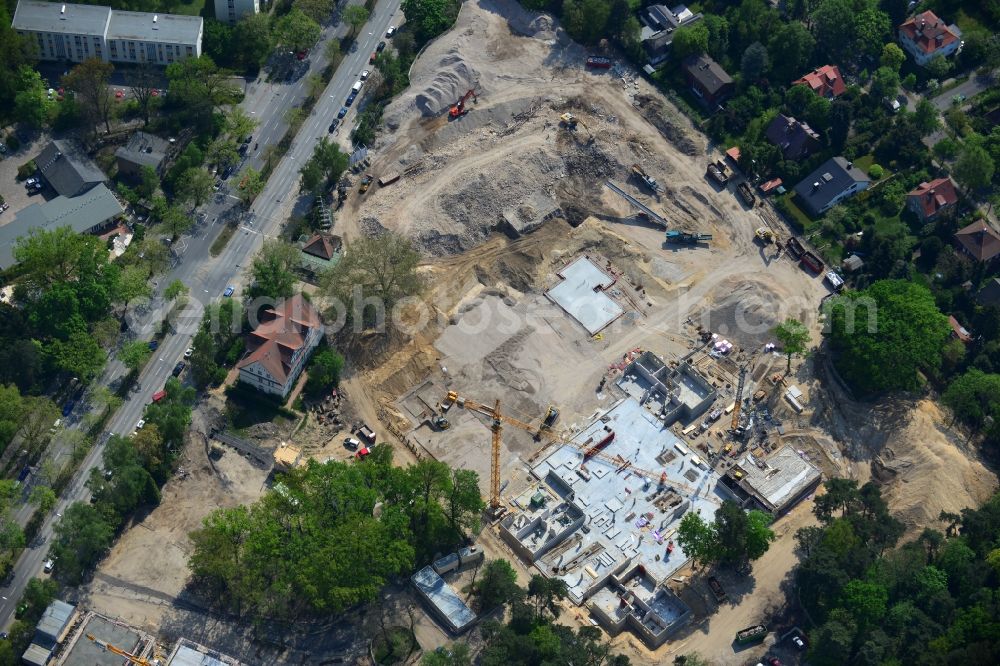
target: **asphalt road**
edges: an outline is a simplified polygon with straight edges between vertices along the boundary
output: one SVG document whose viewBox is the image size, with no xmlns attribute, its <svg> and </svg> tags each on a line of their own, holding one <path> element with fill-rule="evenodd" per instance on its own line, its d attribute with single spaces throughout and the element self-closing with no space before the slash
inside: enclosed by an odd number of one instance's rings
<svg viewBox="0 0 1000 666">
<path fill-rule="evenodd" d="M 108 433 L 127 435 L 133 431 L 153 393 L 161 389 L 194 336 L 205 304 L 220 299 L 227 285 L 235 286 L 237 298 L 244 280 L 243 272 L 261 246 L 264 237 L 275 236 L 296 203 L 301 165 L 308 160 L 319 137 L 327 137 L 327 129 L 343 104 L 361 70 L 369 69 L 368 58 L 390 25 L 399 25 L 402 19 L 399 0 L 380 0 L 357 40 L 357 48 L 346 56 L 296 136 L 291 148 L 273 172 L 264 189 L 245 217 L 246 221 L 219 256 L 212 259 L 208 248 L 224 224 L 217 219 L 233 212 L 239 204 L 234 196 L 222 193 L 202 209 L 206 219 L 179 241 L 178 259 L 173 269 L 157 281 L 159 290 L 177 278 L 189 287 L 192 306 L 176 323 L 174 332 L 165 338 L 139 377 L 138 386 L 109 422 Z M 78 472 L 42 526 L 36 539 L 24 550 L 0 599 L 0 627 L 8 628 L 13 621 L 16 604 L 29 580 L 41 572 L 55 523 L 71 503 L 90 499 L 85 483 L 91 470 L 101 465 L 106 435 L 89 451 Z M 259 121 L 253 136 L 261 148 L 249 157 L 259 167 L 261 154 L 268 144 L 279 141 L 285 130 L 284 114 L 304 97 L 307 75 L 288 85 L 257 82 L 251 86 L 242 105 Z M 155 296 L 146 311 L 133 318 L 133 328 L 139 328 L 139 338 L 150 338 L 168 309 L 159 296 Z M 327 39 L 346 34 L 346 25 L 327 29 L 312 54 L 321 55 Z M 119 362 L 111 361 L 100 382 L 110 383 L 125 373 Z M 318 73 L 323 67 L 316 56 L 310 66 L 310 73 Z M 352 123 L 357 103 L 342 123 Z M 22 508 L 18 515 L 26 521 L 31 508 Z M 57 446 L 54 455 L 66 455 Z M 238 172 L 230 181 L 238 180 Z"/>
<path fill-rule="evenodd" d="M 939 111 L 944 112 L 951 108 L 954 103 L 955 96 L 964 96 L 964 99 L 970 99 L 977 94 L 987 89 L 991 84 L 991 77 L 972 74 L 966 81 L 951 89 L 931 99 L 931 102 Z"/>
</svg>

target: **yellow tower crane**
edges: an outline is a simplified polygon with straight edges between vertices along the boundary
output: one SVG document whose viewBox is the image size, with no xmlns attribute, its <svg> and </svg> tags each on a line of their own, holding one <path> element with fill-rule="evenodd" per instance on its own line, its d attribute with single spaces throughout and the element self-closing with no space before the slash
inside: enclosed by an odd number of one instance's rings
<svg viewBox="0 0 1000 666">
<path fill-rule="evenodd" d="M 97 638 L 92 634 L 87 633 L 86 638 L 95 643 L 104 650 L 111 652 L 128 660 L 129 664 L 134 664 L 138 666 L 158 666 L 159 661 L 155 660 L 149 660 L 143 657 L 130 653 L 119 648 L 102 639 Z"/>
</svg>

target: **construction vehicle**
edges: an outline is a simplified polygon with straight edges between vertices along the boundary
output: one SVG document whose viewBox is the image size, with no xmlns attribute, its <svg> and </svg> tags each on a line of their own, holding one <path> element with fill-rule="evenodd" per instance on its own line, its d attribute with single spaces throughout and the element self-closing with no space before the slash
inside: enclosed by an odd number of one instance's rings
<svg viewBox="0 0 1000 666">
<path fill-rule="evenodd" d="M 715 181 L 721 187 L 725 187 L 730 179 L 731 173 L 728 166 L 721 160 L 719 160 L 714 163 L 708 163 L 706 171 L 707 175 Z"/>
<path fill-rule="evenodd" d="M 379 177 L 378 182 L 381 187 L 387 186 L 399 180 L 401 174 L 397 171 L 393 171 L 383 175 Z"/>
<path fill-rule="evenodd" d="M 579 121 L 572 113 L 567 112 L 560 115 L 560 127 L 571 130 L 575 130 Z"/>
<path fill-rule="evenodd" d="M 740 196 L 747 205 L 752 208 L 756 203 L 756 197 L 749 183 L 744 181 L 737 186 L 737 190 Z"/>
<path fill-rule="evenodd" d="M 434 427 L 439 430 L 446 430 L 450 428 L 450 422 L 447 418 L 442 415 L 435 415 L 431 418 L 431 422 Z"/>
<path fill-rule="evenodd" d="M 366 174 L 361 180 L 360 193 L 366 193 L 374 179 L 370 174 Z"/>
<path fill-rule="evenodd" d="M 449 119 L 453 120 L 465 115 L 469 111 L 466 107 L 466 102 L 472 97 L 473 102 L 477 102 L 474 88 L 470 88 L 449 110 Z"/>
<path fill-rule="evenodd" d="M 810 251 L 805 251 L 800 258 L 801 263 L 816 273 L 821 273 L 824 268 L 824 263 L 817 255 Z"/>
<path fill-rule="evenodd" d="M 159 660 L 155 659 L 152 660 L 130 653 L 115 646 L 102 639 L 97 638 L 92 634 L 87 633 L 86 638 L 95 643 L 104 650 L 110 652 L 127 660 L 129 664 L 133 664 L 139 666 L 159 666 Z"/>
<path fill-rule="evenodd" d="M 554 407 L 550 405 L 548 408 L 538 432 L 535 437 L 536 440 L 540 439 L 541 433 L 543 429 L 551 429 L 559 417 L 559 411 Z"/>
<path fill-rule="evenodd" d="M 656 180 L 646 173 L 640 164 L 633 164 L 631 168 L 632 173 L 648 188 L 655 194 L 659 192 L 660 188 Z"/>
<path fill-rule="evenodd" d="M 756 352 L 740 366 L 739 377 L 735 399 L 730 432 L 737 438 L 742 437 L 744 431 L 740 426 L 740 418 L 742 409 L 743 393 L 748 369 L 756 357 Z"/>
<path fill-rule="evenodd" d="M 676 230 L 668 230 L 665 234 L 667 243 L 676 244 L 683 244 L 692 245 L 712 240 L 712 234 L 699 234 Z"/>
<path fill-rule="evenodd" d="M 766 625 L 758 624 L 738 631 L 735 636 L 735 642 L 738 644 L 747 644 L 761 640 L 767 635 L 768 631 Z"/>
<path fill-rule="evenodd" d="M 777 241 L 776 235 L 770 227 L 763 226 L 755 230 L 756 238 L 766 245 Z"/>
<path fill-rule="evenodd" d="M 790 255 L 798 261 L 805 252 L 805 249 L 799 240 L 795 237 L 791 237 L 786 244 L 786 248 Z"/>
</svg>

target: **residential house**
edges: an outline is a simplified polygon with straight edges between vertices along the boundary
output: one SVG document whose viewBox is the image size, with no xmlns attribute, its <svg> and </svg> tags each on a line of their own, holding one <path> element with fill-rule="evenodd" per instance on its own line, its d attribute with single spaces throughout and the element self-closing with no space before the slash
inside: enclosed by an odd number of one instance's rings
<svg viewBox="0 0 1000 666">
<path fill-rule="evenodd" d="M 846 84 L 837 66 L 827 65 L 817 69 L 797 80 L 792 82 L 792 85 L 804 84 L 810 87 L 817 95 L 831 99 L 838 97 L 846 91 Z"/>
<path fill-rule="evenodd" d="M 819 147 L 820 143 L 819 135 L 808 124 L 779 113 L 766 129 L 765 134 L 768 140 L 780 149 L 785 159 L 790 160 L 802 160 Z"/>
<path fill-rule="evenodd" d="M 106 181 L 107 177 L 89 157 L 78 143 L 72 140 L 52 140 L 42 151 L 35 162 L 42 176 L 59 195 L 66 197 L 75 197 Z"/>
<path fill-rule="evenodd" d="M 916 188 L 907 194 L 907 208 L 917 215 L 922 222 L 928 222 L 937 219 L 941 216 L 950 214 L 958 200 L 956 188 L 950 178 L 946 177 L 927 182 L 923 182 Z"/>
<path fill-rule="evenodd" d="M 965 344 L 970 343 L 973 339 L 973 338 L 969 331 L 959 323 L 957 319 L 953 316 L 949 316 L 949 324 L 952 330 L 952 336 Z"/>
<path fill-rule="evenodd" d="M 39 60 L 81 62 L 90 58 L 98 58 L 106 62 L 145 62 L 164 65 L 189 57 L 200 57 L 203 32 L 203 21 L 202 17 L 152 13 L 120 11 L 105 7 L 33 0 L 19 0 L 11 26 L 23 37 L 33 38 Z"/>
<path fill-rule="evenodd" d="M 899 26 L 898 31 L 900 46 L 912 56 L 918 65 L 925 66 L 935 57 L 939 55 L 947 57 L 956 53 L 961 47 L 963 43 L 961 39 L 962 33 L 956 25 L 947 25 L 931 11 L 928 10 L 912 17 Z"/>
<path fill-rule="evenodd" d="M 1000 278 L 995 277 L 990 279 L 980 288 L 975 297 L 977 302 L 985 307 L 1000 307 Z"/>
<path fill-rule="evenodd" d="M 22 663 L 34 666 L 44 666 L 50 663 L 53 653 L 58 653 L 78 615 L 75 606 L 59 600 L 54 600 L 46 609 L 36 626 L 32 642 L 22 656 Z"/>
<path fill-rule="evenodd" d="M 992 261 L 1000 252 L 1000 235 L 981 219 L 957 231 L 954 237 L 958 248 L 969 257 L 978 262 L 984 263 Z"/>
<path fill-rule="evenodd" d="M 734 87 L 734 81 L 719 64 L 706 54 L 688 56 L 683 63 L 683 70 L 693 92 L 707 108 L 713 109 L 732 94 Z"/>
<path fill-rule="evenodd" d="M 145 132 L 140 131 L 132 134 L 125 145 L 116 150 L 116 156 L 119 174 L 135 178 L 141 178 L 142 167 L 147 166 L 152 168 L 160 175 L 170 146 L 169 142 L 159 137 Z"/>
<path fill-rule="evenodd" d="M 15 263 L 13 253 L 14 247 L 18 238 L 28 235 L 33 230 L 53 230 L 59 227 L 69 226 L 78 233 L 87 233 L 96 232 L 109 226 L 125 211 L 116 197 L 102 182 L 85 193 L 74 197 L 58 196 L 50 201 L 41 203 L 34 203 L 19 211 L 13 221 L 0 227 L 0 269 L 7 269 Z"/>
<path fill-rule="evenodd" d="M 640 38 L 649 58 L 649 64 L 654 66 L 662 63 L 669 55 L 669 49 L 676 29 L 681 26 L 691 26 L 704 18 L 701 13 L 692 13 L 685 5 L 679 5 L 670 10 L 664 5 L 651 5 L 640 11 L 640 20 L 642 24 Z"/>
<path fill-rule="evenodd" d="M 301 242 L 301 264 L 304 269 L 314 274 L 318 274 L 335 266 L 341 257 L 343 245 L 340 236 L 324 232 L 318 232 Z"/>
<path fill-rule="evenodd" d="M 245 15 L 252 15 L 260 12 L 260 0 L 214 0 L 215 10 L 215 18 L 220 21 L 234 25 Z"/>
<path fill-rule="evenodd" d="M 247 353 L 237 365 L 240 380 L 263 392 L 280 396 L 284 399 L 293 387 L 310 355 L 323 337 L 324 328 L 316 310 L 300 293 L 272 307 L 266 308 L 261 314 L 259 323 L 246 339 Z"/>
<path fill-rule="evenodd" d="M 868 188 L 871 181 L 867 175 L 843 157 L 839 156 L 828 160 L 802 180 L 794 189 L 800 205 L 810 214 L 814 216 L 822 215 L 837 204 Z"/>
</svg>

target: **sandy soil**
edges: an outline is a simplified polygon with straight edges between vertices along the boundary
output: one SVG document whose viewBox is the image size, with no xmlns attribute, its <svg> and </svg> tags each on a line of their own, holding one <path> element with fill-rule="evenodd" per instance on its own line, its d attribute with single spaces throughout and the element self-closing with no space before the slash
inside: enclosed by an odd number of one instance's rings
<svg viewBox="0 0 1000 666">
<path fill-rule="evenodd" d="M 177 474 L 163 487 L 161 504 L 124 533 L 98 568 L 93 581 L 84 591 L 88 607 L 112 617 L 119 617 L 131 624 L 156 634 L 189 579 L 187 560 L 191 551 L 190 532 L 199 528 L 204 517 L 216 508 L 231 507 L 256 500 L 263 491 L 266 472 L 233 451 L 228 451 L 216 462 L 207 457 L 203 436 L 193 433 L 184 449 Z"/>
</svg>

